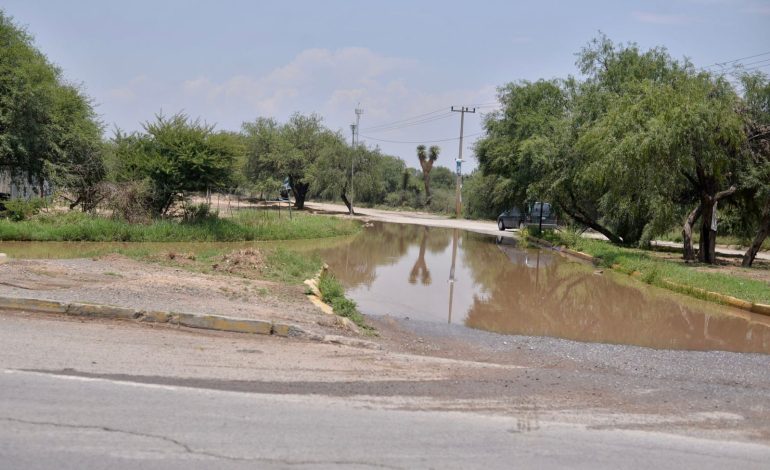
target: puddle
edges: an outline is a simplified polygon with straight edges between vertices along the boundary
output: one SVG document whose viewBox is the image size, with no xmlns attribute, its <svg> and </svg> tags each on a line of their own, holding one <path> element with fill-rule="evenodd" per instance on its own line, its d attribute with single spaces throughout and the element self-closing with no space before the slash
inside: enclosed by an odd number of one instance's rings
<svg viewBox="0 0 770 470">
<path fill-rule="evenodd" d="M 552 251 L 523 247 L 514 239 L 503 239 L 456 230 L 378 223 L 347 243 L 318 250 L 364 313 L 456 324 L 499 333 L 558 337 L 581 341 L 638 345 L 662 349 L 715 350 L 770 353 L 770 318 L 698 300 L 646 285 L 627 276 L 610 272 L 598 273 L 592 265 L 567 259 Z"/>
<path fill-rule="evenodd" d="M 0 242 L 0 250 L 13 258 L 76 258 L 118 253 L 130 256 L 143 256 L 166 252 L 205 254 L 248 248 L 286 247 L 293 250 L 320 253 L 364 313 L 452 324 L 507 334 L 560 337 L 580 341 L 629 344 L 665 349 L 721 350 L 770 353 L 770 318 L 702 301 L 646 285 L 627 276 L 609 272 L 596 274 L 593 266 L 564 258 L 555 252 L 520 246 L 515 239 L 502 239 L 463 231 L 410 225 L 376 223 L 355 237 L 274 242 L 203 243 Z"/>
</svg>

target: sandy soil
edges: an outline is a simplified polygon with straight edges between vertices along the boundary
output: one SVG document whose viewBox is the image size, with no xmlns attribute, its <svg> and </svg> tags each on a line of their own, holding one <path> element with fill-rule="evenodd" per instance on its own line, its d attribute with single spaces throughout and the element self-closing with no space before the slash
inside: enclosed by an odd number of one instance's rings
<svg viewBox="0 0 770 470">
<path fill-rule="evenodd" d="M 178 268 L 140 262 L 115 254 L 93 259 L 33 260 L 14 259 L 0 266 L 0 295 L 68 301 L 86 302 L 155 310 L 224 315 L 247 318 L 284 320 L 301 325 L 323 328 L 333 324 L 332 319 L 318 310 L 306 299 L 304 287 L 223 274 L 201 274 Z M 184 266 L 184 255 L 179 255 L 178 263 Z M 227 271 L 228 267 L 223 263 L 222 269 Z"/>
</svg>

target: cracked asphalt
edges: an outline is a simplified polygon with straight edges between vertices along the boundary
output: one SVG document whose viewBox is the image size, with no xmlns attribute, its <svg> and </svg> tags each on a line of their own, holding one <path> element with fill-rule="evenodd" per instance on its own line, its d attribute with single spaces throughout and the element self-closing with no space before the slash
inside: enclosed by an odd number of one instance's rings
<svg viewBox="0 0 770 470">
<path fill-rule="evenodd" d="M 0 376 L 0 422 L 0 455 L 3 468 L 43 469 L 130 468 L 198 469 L 205 468 L 509 468 L 513 465 L 530 468 L 626 468 L 639 467 L 680 468 L 721 468 L 736 464 L 743 468 L 763 468 L 770 455 L 768 447 L 752 443 L 718 442 L 701 439 L 625 430 L 585 430 L 579 426 L 542 422 L 524 422 L 518 417 L 439 411 L 408 411 L 378 408 L 323 396 L 255 394 L 173 386 L 163 386 L 31 372 L 5 370 Z"/>
<path fill-rule="evenodd" d="M 384 350 L 366 350 L 337 345 L 111 321 L 95 321 L 3 311 L 0 315 L 0 469 L 9 468 L 476 468 L 480 467 L 593 468 L 763 468 L 770 459 L 768 412 L 770 381 L 765 355 L 716 352 L 658 351 L 635 347 L 578 343 L 564 340 L 496 335 L 480 331 L 382 319 L 376 320 Z"/>
</svg>

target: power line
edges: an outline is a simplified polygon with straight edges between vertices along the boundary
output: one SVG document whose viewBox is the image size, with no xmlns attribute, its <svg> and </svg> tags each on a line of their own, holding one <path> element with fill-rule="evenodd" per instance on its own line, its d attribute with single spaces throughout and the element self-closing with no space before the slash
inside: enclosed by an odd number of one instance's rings
<svg viewBox="0 0 770 470">
<path fill-rule="evenodd" d="M 730 73 L 734 73 L 733 74 L 740 72 L 738 71 L 750 71 L 755 70 L 769 66 L 770 66 L 770 62 L 766 64 L 757 66 L 749 68 L 744 69 L 734 70 L 734 71 Z"/>
<path fill-rule="evenodd" d="M 752 58 L 768 55 L 770 55 L 770 51 L 765 52 L 740 58 L 728 61 L 723 62 L 719 62 L 709 65 L 701 67 L 701 69 L 705 69 L 716 66 L 721 66 L 723 67 L 729 64 Z"/>
<path fill-rule="evenodd" d="M 364 129 L 365 131 L 378 133 L 379 132 L 387 132 L 417 125 L 420 125 L 441 120 L 448 118 L 452 116 L 452 112 L 447 112 L 447 113 L 439 115 L 426 118 L 419 120 L 391 126 L 386 127 L 382 127 L 374 129 L 370 128 Z"/>
<path fill-rule="evenodd" d="M 444 119 L 452 115 L 451 112 L 446 112 L 444 107 L 436 110 L 386 123 L 381 124 L 361 129 L 366 132 L 377 131 L 394 128 L 408 127 L 414 125 L 430 122 L 437 120 Z M 500 104 L 497 102 L 486 102 L 482 103 L 474 103 L 468 106 L 480 108 L 494 107 Z M 442 114 L 435 115 L 440 112 Z"/>
<path fill-rule="evenodd" d="M 408 144 L 412 144 L 435 143 L 442 142 L 455 141 L 460 139 L 459 137 L 438 139 L 424 139 L 420 141 L 401 141 L 382 139 L 377 138 L 365 135 L 362 135 L 365 139 L 388 143 Z M 477 133 L 469 134 L 464 137 L 471 137 L 483 134 L 486 132 L 479 132 Z"/>
<path fill-rule="evenodd" d="M 368 128 L 362 129 L 365 131 L 376 129 L 383 127 L 389 127 L 396 124 L 405 122 L 432 115 L 441 112 L 446 112 L 444 107 L 433 111 L 413 116 L 383 124 L 372 126 Z"/>
</svg>

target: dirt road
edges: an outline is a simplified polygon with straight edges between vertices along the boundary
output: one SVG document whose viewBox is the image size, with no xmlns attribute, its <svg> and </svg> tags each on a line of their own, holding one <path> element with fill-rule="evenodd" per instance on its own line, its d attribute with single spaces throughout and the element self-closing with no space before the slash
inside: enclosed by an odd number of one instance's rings
<svg viewBox="0 0 770 470">
<path fill-rule="evenodd" d="M 405 224 L 412 224 L 448 228 L 457 228 L 485 234 L 510 237 L 514 236 L 515 229 L 499 231 L 494 221 L 455 219 L 435 214 L 416 211 L 395 211 L 365 208 L 356 208 L 356 213 L 363 219 Z M 347 209 L 344 205 L 314 202 L 306 202 L 306 207 L 317 212 L 341 215 L 348 214 Z M 719 254 L 735 257 L 744 255 L 745 250 L 737 249 L 733 247 L 718 245 L 717 250 Z M 654 241 L 654 245 L 676 248 L 680 248 L 681 244 L 673 242 L 661 241 Z M 770 261 L 770 252 L 764 251 L 757 254 L 757 259 Z M 589 232 L 583 235 L 592 238 L 607 240 L 603 235 Z"/>
</svg>

